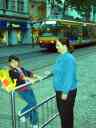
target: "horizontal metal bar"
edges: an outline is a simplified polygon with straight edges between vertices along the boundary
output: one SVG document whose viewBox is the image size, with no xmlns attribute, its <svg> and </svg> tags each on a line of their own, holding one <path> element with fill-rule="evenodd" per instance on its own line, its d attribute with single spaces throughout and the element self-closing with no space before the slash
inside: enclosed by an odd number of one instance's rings
<svg viewBox="0 0 96 128">
<path fill-rule="evenodd" d="M 40 128 L 44 128 L 46 126 L 52 121 L 60 114 L 58 113 L 57 113 L 53 116 L 42 125 L 41 124 Z"/>
<path fill-rule="evenodd" d="M 33 83 L 30 81 L 26 83 L 18 86 L 13 90 L 15 91 L 23 87 L 28 86 Z M 34 84 L 40 82 L 42 80 L 49 78 L 49 76 L 44 76 L 41 80 L 37 80 Z"/>
<path fill-rule="evenodd" d="M 15 91 L 23 87 L 28 86 L 33 83 L 29 81 L 29 82 L 26 83 L 16 87 L 14 90 Z"/>
<path fill-rule="evenodd" d="M 31 108 L 24 112 L 19 115 L 19 117 L 21 117 L 25 115 L 29 112 L 34 110 L 35 109 L 36 109 L 46 103 L 52 99 L 56 97 L 55 93 L 54 95 L 41 102 L 41 103 Z"/>
</svg>

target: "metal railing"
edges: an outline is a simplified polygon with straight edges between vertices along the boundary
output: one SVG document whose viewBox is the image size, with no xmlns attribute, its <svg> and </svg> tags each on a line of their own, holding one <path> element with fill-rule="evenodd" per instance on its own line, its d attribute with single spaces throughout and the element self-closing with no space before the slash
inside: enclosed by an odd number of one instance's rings
<svg viewBox="0 0 96 128">
<path fill-rule="evenodd" d="M 38 111 L 39 119 L 38 124 L 38 128 L 44 128 L 45 127 L 51 122 L 58 116 L 58 113 L 56 108 L 55 95 L 52 96 L 45 100 L 41 103 L 28 110 L 20 115 L 18 118 L 19 121 L 18 128 L 22 128 L 22 123 L 20 123 L 20 118 L 24 116 L 29 113 L 30 113 L 35 110 L 36 111 L 37 110 Z M 25 123 L 26 127 L 27 128 L 29 128 L 30 125 L 27 123 Z"/>
<path fill-rule="evenodd" d="M 38 104 L 35 106 L 22 113 L 18 115 L 16 111 L 16 96 L 15 92 L 19 89 L 23 87 L 28 86 L 32 83 L 30 82 L 27 83 L 22 85 L 21 85 L 17 87 L 16 87 L 15 91 L 12 91 L 9 96 L 10 97 L 10 101 L 11 113 L 10 111 L 11 115 L 9 117 L 7 116 L 8 117 L 7 120 L 10 119 L 8 120 L 12 119 L 11 120 L 10 128 L 30 128 L 30 124 L 31 126 L 31 128 L 32 128 L 32 124 L 28 121 L 30 120 L 28 119 L 25 120 L 27 121 L 22 123 L 20 119 L 27 114 L 32 113 L 32 111 L 37 111 L 38 115 L 38 128 L 43 128 L 48 126 L 52 121 L 56 119 L 57 116 L 58 118 L 58 114 L 56 104 L 56 96 L 54 95 L 46 99 L 39 104 Z M 42 80 L 49 78 L 45 76 Z M 57 120 L 55 123 L 56 125 Z M 39 81 L 36 82 L 39 83 Z M 4 117 L 3 119 L 5 119 Z"/>
</svg>

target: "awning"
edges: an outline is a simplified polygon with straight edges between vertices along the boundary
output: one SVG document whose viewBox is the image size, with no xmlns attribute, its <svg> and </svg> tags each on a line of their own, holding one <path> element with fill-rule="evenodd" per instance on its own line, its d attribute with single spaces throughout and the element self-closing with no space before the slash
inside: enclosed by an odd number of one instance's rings
<svg viewBox="0 0 96 128">
<path fill-rule="evenodd" d="M 0 29 L 13 28 L 19 28 L 23 31 L 29 30 L 28 29 L 27 22 L 9 22 L 9 26 L 7 26 L 7 21 L 3 20 L 0 20 Z"/>
<path fill-rule="evenodd" d="M 7 27 L 7 21 L 3 20 L 0 20 L 0 29 L 6 29 Z"/>
<path fill-rule="evenodd" d="M 10 22 L 10 27 L 13 28 L 17 29 L 18 28 L 22 31 L 26 31 L 28 29 L 27 24 L 26 22 L 12 22 L 11 24 Z"/>
<path fill-rule="evenodd" d="M 20 27 L 23 32 L 27 30 L 28 30 L 28 28 L 27 23 L 23 22 L 21 22 L 20 25 Z"/>
</svg>

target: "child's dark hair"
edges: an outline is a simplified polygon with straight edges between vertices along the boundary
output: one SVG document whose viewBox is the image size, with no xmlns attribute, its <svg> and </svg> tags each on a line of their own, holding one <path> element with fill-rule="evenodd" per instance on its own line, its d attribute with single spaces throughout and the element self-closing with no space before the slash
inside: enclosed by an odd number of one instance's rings
<svg viewBox="0 0 96 128">
<path fill-rule="evenodd" d="M 20 60 L 18 56 L 14 55 L 10 55 L 8 58 L 8 62 L 12 62 L 10 61 L 14 60 L 18 62 L 20 62 Z"/>
</svg>

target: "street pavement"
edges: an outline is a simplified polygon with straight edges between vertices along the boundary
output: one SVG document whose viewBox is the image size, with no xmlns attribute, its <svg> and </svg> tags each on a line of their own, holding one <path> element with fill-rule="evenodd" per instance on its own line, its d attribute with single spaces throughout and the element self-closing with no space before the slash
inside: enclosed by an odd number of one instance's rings
<svg viewBox="0 0 96 128">
<path fill-rule="evenodd" d="M 78 90 L 77 94 L 76 103 L 74 111 L 75 115 L 75 127 L 73 128 L 96 128 L 96 67 L 96 46 L 95 48 L 91 48 L 88 50 L 87 48 L 81 49 L 78 53 L 78 51 L 74 54 L 78 55 L 76 56 L 77 62 L 77 66 L 78 86 Z M 0 128 L 9 128 L 11 125 L 11 121 L 7 115 L 9 115 L 11 106 L 10 107 L 9 95 L 4 92 L 0 90 L 0 98 L 1 96 L 0 105 L 0 115 L 3 114 L 0 117 Z M 49 97 L 54 93 L 52 85 L 52 80 L 50 77 L 50 79 L 43 81 L 42 81 L 34 86 L 32 87 L 36 95 L 38 102 L 39 103 L 43 100 Z M 32 57 L 28 57 L 30 58 L 26 60 L 25 58 L 24 63 L 24 65 L 28 64 L 29 67 L 32 67 L 34 61 L 34 66 L 39 65 L 43 65 L 43 63 L 47 63 L 51 62 L 52 63 L 54 59 L 55 61 L 54 54 L 50 54 L 50 57 L 49 55 L 44 57 L 44 58 L 40 56 L 41 57 L 36 57 L 33 59 Z M 16 112 L 22 108 L 25 104 L 25 102 L 23 102 L 16 94 Z M 56 124 L 58 123 L 54 122 L 48 127 L 45 128 L 60 128 L 60 123 Z M 42 74 L 45 70 L 49 70 L 51 69 L 50 65 L 49 67 L 44 67 L 46 68 L 42 69 Z M 82 56 L 79 55 L 82 53 Z M 39 69 L 40 73 L 41 73 L 41 72 Z M 39 47 L 37 50 L 38 51 Z M 6 106 L 5 104 L 6 102 Z M 7 106 L 9 107 L 6 107 Z"/>
<path fill-rule="evenodd" d="M 8 55 L 14 54 L 21 55 L 19 54 L 24 54 L 32 52 L 35 52 L 39 50 L 41 48 L 37 45 L 33 47 L 31 46 L 33 45 L 17 45 L 15 46 L 8 46 L 0 47 L 0 58 L 10 56 Z"/>
<path fill-rule="evenodd" d="M 20 57 L 20 59 L 22 55 L 24 59 L 25 56 L 29 57 L 28 56 L 35 54 L 34 55 L 36 54 L 41 50 L 43 49 L 39 47 L 41 46 L 37 45 L 33 47 L 31 46 L 33 45 L 18 45 L 16 46 L 10 46 L 0 47 L 0 67 L 3 67 L 6 62 L 7 64 L 8 56 L 12 55 L 16 55 Z"/>
</svg>

